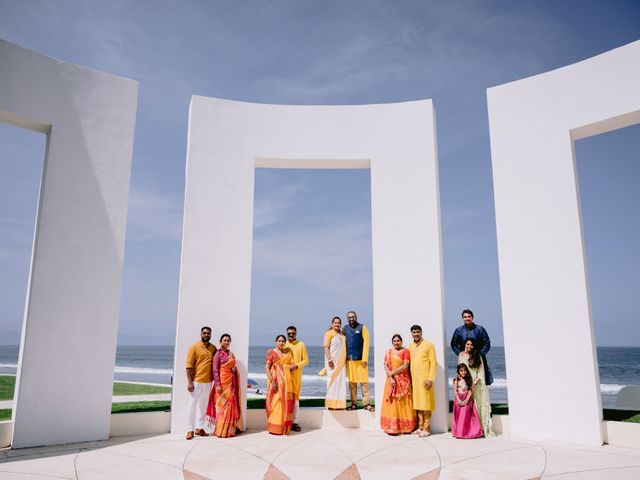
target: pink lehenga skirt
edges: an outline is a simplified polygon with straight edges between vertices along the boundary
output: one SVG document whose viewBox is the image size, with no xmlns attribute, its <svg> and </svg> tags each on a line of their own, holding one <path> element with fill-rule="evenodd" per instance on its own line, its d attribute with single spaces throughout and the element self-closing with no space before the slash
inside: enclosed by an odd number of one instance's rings
<svg viewBox="0 0 640 480">
<path fill-rule="evenodd" d="M 471 401 L 462 407 L 458 405 L 458 403 L 454 398 L 453 414 L 451 431 L 454 438 L 469 439 L 483 437 L 483 431 L 475 405 L 473 401 Z M 461 392 L 456 395 L 462 400 L 465 398 L 466 394 Z"/>
</svg>

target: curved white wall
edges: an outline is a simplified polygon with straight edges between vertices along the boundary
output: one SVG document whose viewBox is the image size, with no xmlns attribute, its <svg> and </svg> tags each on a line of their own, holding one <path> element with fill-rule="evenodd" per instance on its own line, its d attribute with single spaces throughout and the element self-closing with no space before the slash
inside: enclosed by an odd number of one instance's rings
<svg viewBox="0 0 640 480">
<path fill-rule="evenodd" d="M 121 286 L 124 243 L 137 97 L 137 82 L 58 61 L 0 40 L 0 121 L 48 134 L 41 184 L 17 378 L 12 446 L 23 447 L 104 439 L 108 437 Z"/>
<path fill-rule="evenodd" d="M 444 345 L 443 300 L 438 181 L 434 110 L 431 101 L 355 106 L 290 106 L 253 104 L 194 96 L 191 101 L 186 176 L 185 203 L 172 414 L 172 432 L 184 431 L 187 399 L 184 363 L 188 344 L 198 340 L 201 326 L 208 324 L 214 328 L 214 339 L 224 330 L 232 335 L 243 383 L 246 379 L 248 354 L 253 218 L 254 172 L 255 167 L 292 168 L 371 168 L 374 319 L 361 319 L 375 326 L 376 404 L 381 404 L 385 376 L 381 361 L 393 333 L 401 332 L 409 342 L 409 327 L 416 322 L 423 326 L 425 336 L 435 343 L 438 352 L 437 407 L 433 421 L 434 431 L 447 431 L 447 380 Z"/>
<path fill-rule="evenodd" d="M 575 140 L 640 122 L 640 41 L 575 64 L 539 75 L 489 89 L 488 96 L 499 262 L 511 428 L 513 435 L 537 439 L 545 438 L 600 445 L 603 440 L 601 398 L 587 283 L 577 180 L 573 144 Z"/>
</svg>

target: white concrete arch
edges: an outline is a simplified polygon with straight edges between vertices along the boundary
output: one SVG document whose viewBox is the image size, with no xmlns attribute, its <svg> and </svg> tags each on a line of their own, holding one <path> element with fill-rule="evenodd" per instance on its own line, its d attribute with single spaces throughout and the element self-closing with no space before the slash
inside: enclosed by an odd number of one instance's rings
<svg viewBox="0 0 640 480">
<path fill-rule="evenodd" d="M 584 61 L 536 76 L 488 89 L 488 104 L 490 127 L 506 363 L 509 386 L 509 408 L 512 434 L 535 439 L 552 439 L 601 445 L 603 438 L 599 377 L 589 299 L 573 142 L 578 139 L 616 129 L 640 122 L 640 42 L 635 42 Z"/>
<path fill-rule="evenodd" d="M 0 121 L 47 134 L 46 150 L 39 199 L 17 374 L 12 447 L 23 447 L 107 439 L 109 433 L 113 375 L 114 371 L 130 173 L 137 103 L 137 82 L 55 60 L 0 40 Z"/>
<path fill-rule="evenodd" d="M 371 168 L 374 319 L 362 319 L 375 324 L 376 402 L 380 406 L 385 378 L 382 360 L 392 334 L 398 331 L 408 335 L 410 325 L 417 323 L 423 326 L 425 336 L 435 343 L 438 355 L 437 406 L 433 421 L 434 432 L 446 431 L 448 411 L 443 312 L 442 264 L 437 160 L 434 109 L 430 100 L 393 104 L 350 106 L 294 106 L 253 104 L 195 96 L 191 100 L 186 173 L 185 203 L 172 412 L 172 433 L 184 432 L 187 401 L 185 369 L 185 355 L 189 344 L 198 340 L 201 326 L 210 324 L 218 335 L 223 330 L 231 334 L 241 369 L 241 384 L 246 381 L 248 353 L 253 217 L 254 168 L 258 167 L 287 168 Z"/>
</svg>

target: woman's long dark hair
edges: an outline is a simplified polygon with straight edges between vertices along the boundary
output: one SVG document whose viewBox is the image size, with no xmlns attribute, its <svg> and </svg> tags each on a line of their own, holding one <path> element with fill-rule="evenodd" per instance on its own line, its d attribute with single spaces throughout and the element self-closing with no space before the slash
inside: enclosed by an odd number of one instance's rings
<svg viewBox="0 0 640 480">
<path fill-rule="evenodd" d="M 473 346 L 473 350 L 469 355 L 469 367 L 474 368 L 479 368 L 482 364 L 482 359 L 479 350 L 478 350 L 476 341 L 472 338 L 468 338 L 465 342 L 465 347 L 467 342 L 471 342 Z"/>
<path fill-rule="evenodd" d="M 471 374 L 466 364 L 462 363 L 457 365 L 457 370 L 458 378 L 464 381 L 467 387 L 467 389 L 472 389 L 472 385 L 473 383 L 471 378 Z M 467 373 L 465 377 L 460 376 L 460 373 L 461 369 L 465 369 Z"/>
</svg>

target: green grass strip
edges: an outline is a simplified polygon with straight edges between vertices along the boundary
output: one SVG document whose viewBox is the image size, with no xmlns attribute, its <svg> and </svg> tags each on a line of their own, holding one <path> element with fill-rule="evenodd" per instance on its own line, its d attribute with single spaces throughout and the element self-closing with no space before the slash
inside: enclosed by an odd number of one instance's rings
<svg viewBox="0 0 640 480">
<path fill-rule="evenodd" d="M 12 409 L 0 409 L 0 421 L 6 421 L 11 420 Z"/>
<path fill-rule="evenodd" d="M 610 421 L 619 421 L 633 423 L 640 423 L 640 412 L 636 411 L 621 410 L 611 409 L 603 409 L 603 419 Z"/>
<path fill-rule="evenodd" d="M 116 403 L 112 404 L 112 413 L 127 413 L 140 412 L 163 411 L 170 411 L 170 401 L 146 401 L 144 402 L 132 402 Z"/>
<path fill-rule="evenodd" d="M 4 376 L 0 376 L 0 400 L 12 400 L 14 395 L 16 377 L 14 376 L 2 375 Z"/>
<path fill-rule="evenodd" d="M 171 393 L 171 387 L 156 386 L 150 385 L 131 384 L 131 383 L 114 382 L 113 387 L 113 395 L 123 396 L 124 395 L 134 395 L 157 394 Z"/>
<path fill-rule="evenodd" d="M 640 413 L 637 414 L 622 421 L 626 422 L 635 423 L 640 423 Z"/>
<path fill-rule="evenodd" d="M 171 387 L 127 383 L 121 382 L 114 382 L 113 387 L 113 395 L 123 396 L 128 395 L 162 394 L 171 393 Z M 15 384 L 16 376 L 0 375 L 0 400 L 10 400 L 14 398 Z"/>
</svg>

